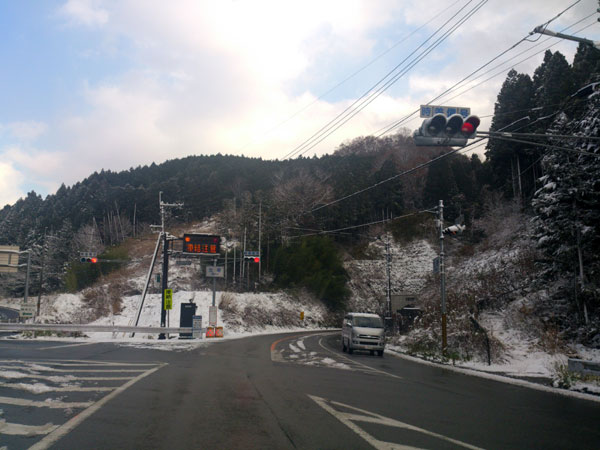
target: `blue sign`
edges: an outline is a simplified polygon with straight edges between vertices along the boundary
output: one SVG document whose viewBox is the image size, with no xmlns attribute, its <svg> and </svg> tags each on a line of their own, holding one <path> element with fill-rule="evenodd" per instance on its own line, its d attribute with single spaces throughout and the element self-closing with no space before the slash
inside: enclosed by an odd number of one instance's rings
<svg viewBox="0 0 600 450">
<path fill-rule="evenodd" d="M 459 114 L 465 118 L 471 114 L 470 108 L 466 107 L 440 106 L 438 105 L 421 105 L 420 110 L 420 118 L 430 118 L 437 114 L 442 114 L 448 117 L 455 114 Z"/>
</svg>

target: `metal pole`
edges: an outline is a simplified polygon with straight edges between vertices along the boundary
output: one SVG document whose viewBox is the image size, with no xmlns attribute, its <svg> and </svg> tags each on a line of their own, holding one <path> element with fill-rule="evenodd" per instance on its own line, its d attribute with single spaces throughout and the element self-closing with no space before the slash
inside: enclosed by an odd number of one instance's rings
<svg viewBox="0 0 600 450">
<path fill-rule="evenodd" d="M 260 284 L 261 276 L 261 265 L 262 261 L 261 254 L 261 227 L 262 221 L 261 223 L 262 211 L 262 200 L 259 204 L 259 226 L 258 247 L 259 256 L 258 277 L 258 281 Z"/>
<path fill-rule="evenodd" d="M 386 261 L 387 283 L 387 307 L 388 315 L 391 319 L 392 316 L 391 297 L 391 256 L 390 251 L 389 232 L 386 232 Z"/>
<path fill-rule="evenodd" d="M 143 307 L 145 299 L 151 279 L 156 260 L 160 247 L 161 241 L 161 237 L 159 234 L 156 244 L 153 256 L 150 267 L 148 272 L 146 281 L 144 289 L 142 295 L 140 306 L 139 306 L 135 322 L 135 326 L 138 326 L 139 321 L 140 317 Z M 135 337 L 135 333 L 131 333 L 131 337 Z"/>
<path fill-rule="evenodd" d="M 26 280 L 24 298 L 24 303 L 28 302 L 29 285 L 30 277 L 30 268 L 31 254 L 31 250 L 27 250 L 27 261 Z"/>
<path fill-rule="evenodd" d="M 243 249 L 244 253 L 243 255 L 245 261 L 246 253 L 246 234 L 247 230 L 245 226 L 244 228 L 244 240 Z M 243 263 L 242 265 L 242 274 L 241 272 L 242 277 L 244 277 L 246 268 Z"/>
<path fill-rule="evenodd" d="M 443 219 L 443 200 L 439 200 L 439 220 L 440 242 L 440 272 L 441 294 L 441 303 L 442 325 L 442 354 L 446 356 L 447 344 L 447 320 L 446 313 L 445 278 L 444 249 Z"/>
<path fill-rule="evenodd" d="M 225 246 L 225 265 L 224 270 L 225 286 L 225 290 L 227 290 L 228 284 L 228 248 L 229 247 Z"/>
<path fill-rule="evenodd" d="M 212 302 L 212 306 L 215 307 L 216 289 L 216 277 L 213 276 L 213 283 Z M 218 258 L 214 258 L 213 261 L 213 267 L 216 267 L 217 259 Z M 216 271 L 215 272 L 216 274 Z"/>
<path fill-rule="evenodd" d="M 233 263 L 233 274 L 232 279 L 234 287 L 235 287 L 236 283 L 236 263 L 237 265 L 236 256 L 236 246 L 234 242 L 233 251 L 233 258 L 234 256 Z"/>
<path fill-rule="evenodd" d="M 46 241 L 46 234 L 47 228 L 45 228 L 44 234 L 44 238 L 42 246 L 41 265 L 39 281 L 39 288 L 37 302 L 37 316 L 39 316 L 40 312 L 41 300 L 43 285 L 44 267 L 45 263 Z"/>
<path fill-rule="evenodd" d="M 160 326 L 165 328 L 166 324 L 165 294 L 166 289 L 168 289 L 168 246 L 167 233 L 163 232 L 162 234 L 163 240 L 163 264 L 162 277 L 163 275 L 162 284 L 161 307 L 161 321 Z M 164 339 L 166 338 L 164 333 L 161 333 L 157 339 Z"/>
</svg>

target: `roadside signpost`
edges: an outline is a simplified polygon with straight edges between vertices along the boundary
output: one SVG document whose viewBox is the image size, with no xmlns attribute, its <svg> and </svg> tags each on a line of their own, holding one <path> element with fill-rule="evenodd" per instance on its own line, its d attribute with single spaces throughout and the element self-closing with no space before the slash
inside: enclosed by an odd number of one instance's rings
<svg viewBox="0 0 600 450">
<path fill-rule="evenodd" d="M 194 315 L 192 319 L 192 338 L 197 339 L 202 339 L 202 315 Z"/>
<path fill-rule="evenodd" d="M 165 302 L 164 309 L 167 310 L 172 310 L 173 306 L 173 290 L 171 289 L 165 289 L 164 292 L 164 296 Z"/>
<path fill-rule="evenodd" d="M 212 265 L 214 266 L 206 266 L 206 277 L 215 278 L 223 278 L 224 276 L 224 267 L 222 266 L 216 266 Z"/>
<path fill-rule="evenodd" d="M 30 318 L 34 318 L 37 310 L 36 304 L 32 303 L 25 303 L 25 302 L 21 304 L 20 311 L 20 317 L 26 319 Z"/>
</svg>

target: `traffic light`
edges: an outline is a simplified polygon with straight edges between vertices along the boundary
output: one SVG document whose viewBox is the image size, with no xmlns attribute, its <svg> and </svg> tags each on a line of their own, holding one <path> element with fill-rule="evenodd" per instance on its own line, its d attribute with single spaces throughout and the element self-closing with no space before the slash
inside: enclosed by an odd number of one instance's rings
<svg viewBox="0 0 600 450">
<path fill-rule="evenodd" d="M 83 263 L 97 263 L 98 261 L 97 255 L 96 252 L 80 252 L 80 262 Z"/>
<path fill-rule="evenodd" d="M 96 257 L 81 257 L 80 260 L 80 262 L 85 263 L 96 263 L 98 262 L 98 258 Z"/>
<path fill-rule="evenodd" d="M 464 119 L 462 115 L 458 114 L 454 114 L 447 118 L 444 114 L 436 114 L 431 118 L 424 120 L 420 128 L 414 132 L 413 138 L 416 146 L 466 146 L 468 138 L 474 138 L 478 126 L 481 120 L 476 116 L 472 115 Z"/>
<path fill-rule="evenodd" d="M 469 139 L 475 138 L 476 132 L 480 122 L 479 116 L 471 115 L 465 119 L 461 128 L 461 133 Z"/>
<path fill-rule="evenodd" d="M 461 233 L 467 228 L 463 225 L 457 224 L 458 225 L 453 225 L 446 228 L 442 230 L 443 234 L 450 235 L 455 235 Z"/>
<path fill-rule="evenodd" d="M 81 258 L 80 261 L 83 262 L 87 262 L 95 264 L 98 262 L 98 258 L 94 257 L 92 258 Z"/>
</svg>

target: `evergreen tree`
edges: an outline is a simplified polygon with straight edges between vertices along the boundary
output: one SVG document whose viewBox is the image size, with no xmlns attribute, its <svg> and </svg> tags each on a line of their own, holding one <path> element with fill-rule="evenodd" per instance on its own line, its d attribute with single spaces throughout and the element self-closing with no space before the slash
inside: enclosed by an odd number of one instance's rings
<svg viewBox="0 0 600 450">
<path fill-rule="evenodd" d="M 565 328 L 576 329 L 578 324 L 575 316 L 586 322 L 590 340 L 596 339 L 595 345 L 600 345 L 597 332 L 600 321 L 600 255 L 597 250 L 600 246 L 600 153 L 598 142 L 586 138 L 600 136 L 600 95 L 595 93 L 587 100 L 583 117 L 570 120 L 563 114 L 556 120 L 551 132 L 555 134 L 581 136 L 578 140 L 556 138 L 553 142 L 560 146 L 572 148 L 582 153 L 572 152 L 559 149 L 549 149 L 543 159 L 544 175 L 540 180 L 544 185 L 536 193 L 532 203 L 536 213 L 535 222 L 538 247 L 546 256 L 546 261 L 542 264 L 544 276 L 542 282 L 554 282 L 553 293 L 559 305 L 564 305 L 569 315 L 561 325 Z"/>
<path fill-rule="evenodd" d="M 530 77 L 525 74 L 519 74 L 514 69 L 509 72 L 498 96 L 494 111 L 494 115 L 491 126 L 491 131 L 512 130 L 529 122 L 522 119 L 532 115 L 530 111 L 534 104 L 534 86 Z M 487 147 L 486 156 L 490 166 L 490 170 L 493 175 L 491 182 L 493 188 L 502 190 L 507 198 L 520 195 L 519 189 L 518 176 L 521 167 L 526 167 L 523 160 L 525 155 L 529 154 L 527 145 L 504 141 L 499 139 L 490 139 Z"/>
</svg>

